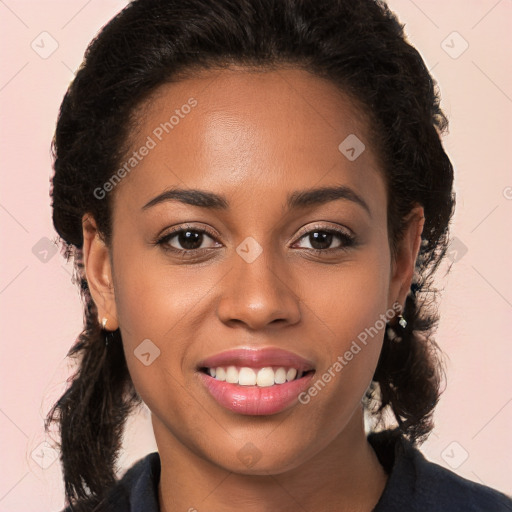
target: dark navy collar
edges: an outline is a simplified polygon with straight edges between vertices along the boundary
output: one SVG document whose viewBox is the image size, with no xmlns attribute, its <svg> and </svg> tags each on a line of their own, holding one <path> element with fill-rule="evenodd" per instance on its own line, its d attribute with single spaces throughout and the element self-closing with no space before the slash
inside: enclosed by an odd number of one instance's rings
<svg viewBox="0 0 512 512">
<path fill-rule="evenodd" d="M 130 493 L 132 497 L 130 504 L 130 512 L 138 512 L 142 511 L 147 512 L 159 512 L 158 487 L 160 479 L 160 473 L 161 467 L 159 453 L 154 451 L 143 459 L 139 477 L 134 480 L 134 484 Z"/>
<path fill-rule="evenodd" d="M 382 465 L 389 475 L 385 489 L 373 512 L 501 512 L 512 511 L 512 499 L 492 488 L 470 481 L 443 467 L 427 460 L 419 450 L 396 430 L 387 430 L 382 432 L 369 434 L 368 440 L 373 447 Z"/>
</svg>

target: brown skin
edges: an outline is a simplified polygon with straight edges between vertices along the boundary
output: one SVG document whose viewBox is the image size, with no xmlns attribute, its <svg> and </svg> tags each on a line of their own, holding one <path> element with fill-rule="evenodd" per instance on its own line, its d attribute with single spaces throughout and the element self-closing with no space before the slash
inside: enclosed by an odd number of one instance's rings
<svg viewBox="0 0 512 512">
<path fill-rule="evenodd" d="M 162 466 L 159 494 L 161 510 L 286 511 L 371 511 L 383 491 L 387 478 L 364 434 L 361 400 L 376 368 L 384 334 L 384 328 L 306 406 L 299 403 L 277 414 L 259 417 L 238 415 L 221 407 L 202 386 L 197 374 L 198 361 L 222 351 L 240 347 L 281 347 L 313 361 L 319 378 L 366 328 L 370 327 L 397 301 L 402 307 L 409 291 L 423 226 L 423 209 L 419 206 L 412 211 L 406 232 L 395 259 L 391 257 L 388 241 L 386 185 L 377 158 L 369 142 L 366 123 L 352 102 L 331 83 L 296 68 L 261 73 L 237 68 L 211 72 L 161 87 L 143 110 L 131 147 L 136 151 L 159 124 L 193 96 L 199 102 L 115 189 L 112 248 L 104 245 L 92 216 L 84 215 L 84 251 L 87 279 L 101 318 L 108 318 L 107 330 L 120 327 L 129 370 L 135 387 L 152 412 L 152 420 Z M 284 210 L 286 197 L 292 191 L 339 185 L 349 186 L 367 202 L 372 217 L 359 205 L 349 200 L 337 200 L 292 211 Z M 217 211 L 172 201 L 141 210 L 148 201 L 172 186 L 200 189 L 224 195 L 231 205 L 227 211 Z M 210 228 L 216 237 L 205 236 L 195 247 L 208 248 L 187 259 L 152 243 L 160 236 L 186 222 L 189 228 Z M 345 240 L 334 237 L 321 254 L 315 254 L 309 232 L 338 227 L 354 233 L 358 244 L 340 252 Z M 366 150 L 352 163 L 340 153 L 337 146 L 352 132 L 366 143 Z M 135 348 L 147 337 L 162 351 L 150 366 L 144 366 L 134 355 Z M 249 235 L 258 241 L 264 252 L 251 264 L 240 257 L 235 249 Z M 250 441 L 262 457 L 249 468 L 236 455 Z M 167 244 L 179 249 L 183 248 L 176 236 Z"/>
</svg>

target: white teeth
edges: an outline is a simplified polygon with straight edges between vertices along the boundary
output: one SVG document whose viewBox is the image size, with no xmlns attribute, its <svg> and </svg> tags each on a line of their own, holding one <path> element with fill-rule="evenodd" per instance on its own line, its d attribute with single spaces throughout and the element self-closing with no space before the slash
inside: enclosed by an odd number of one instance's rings
<svg viewBox="0 0 512 512">
<path fill-rule="evenodd" d="M 238 383 L 239 373 L 236 367 L 232 366 L 229 366 L 226 371 L 226 382 L 231 383 Z"/>
<path fill-rule="evenodd" d="M 259 387 L 266 387 L 274 385 L 274 370 L 270 367 L 264 367 L 259 370 L 257 376 L 257 382 L 256 382 Z"/>
<path fill-rule="evenodd" d="M 258 369 L 254 369 L 249 367 L 244 367 L 238 368 L 234 366 L 225 367 L 208 368 L 209 375 L 220 381 L 225 381 L 229 383 L 237 384 L 243 386 L 252 386 L 256 385 L 260 387 L 268 387 L 277 384 L 283 384 L 301 378 L 305 372 L 292 368 L 280 367 L 274 370 L 271 366 Z"/>
<path fill-rule="evenodd" d="M 297 374 L 297 370 L 294 368 L 290 368 L 287 372 L 286 376 L 286 380 L 289 381 L 290 381 L 294 380 Z"/>
<path fill-rule="evenodd" d="M 256 385 L 257 381 L 256 375 L 255 371 L 251 368 L 244 367 L 240 369 L 239 374 L 238 381 L 239 385 L 247 386 L 250 385 Z"/>
<path fill-rule="evenodd" d="M 286 372 L 285 368 L 279 368 L 275 371 L 274 380 L 276 384 L 282 384 L 286 382 Z"/>
</svg>

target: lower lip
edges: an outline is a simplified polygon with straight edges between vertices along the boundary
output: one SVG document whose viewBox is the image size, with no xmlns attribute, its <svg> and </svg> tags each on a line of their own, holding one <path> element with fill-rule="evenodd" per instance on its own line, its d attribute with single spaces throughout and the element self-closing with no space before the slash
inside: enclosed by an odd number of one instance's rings
<svg viewBox="0 0 512 512">
<path fill-rule="evenodd" d="M 223 407 L 235 413 L 247 415 L 271 415 L 281 412 L 291 406 L 298 400 L 298 396 L 309 387 L 312 378 L 315 372 L 313 372 L 297 380 L 267 387 L 249 386 L 242 386 L 218 380 L 202 372 L 199 372 L 200 378 L 214 399 Z"/>
</svg>

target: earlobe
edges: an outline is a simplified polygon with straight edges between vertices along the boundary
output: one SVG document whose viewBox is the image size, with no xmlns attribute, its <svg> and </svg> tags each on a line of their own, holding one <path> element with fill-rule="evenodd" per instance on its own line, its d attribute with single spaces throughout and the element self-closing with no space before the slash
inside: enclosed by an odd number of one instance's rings
<svg viewBox="0 0 512 512">
<path fill-rule="evenodd" d="M 83 237 L 83 259 L 86 276 L 90 292 L 98 311 L 99 318 L 106 318 L 108 322 L 108 330 L 115 330 L 118 326 L 117 316 L 110 258 L 110 250 L 101 237 L 97 228 L 95 220 L 92 215 L 87 213 L 82 217 Z"/>
</svg>

